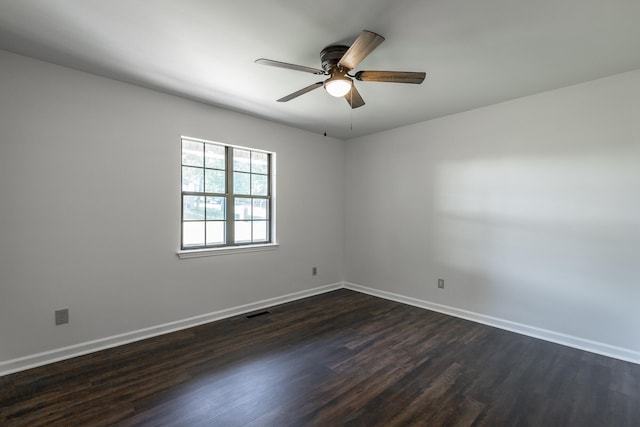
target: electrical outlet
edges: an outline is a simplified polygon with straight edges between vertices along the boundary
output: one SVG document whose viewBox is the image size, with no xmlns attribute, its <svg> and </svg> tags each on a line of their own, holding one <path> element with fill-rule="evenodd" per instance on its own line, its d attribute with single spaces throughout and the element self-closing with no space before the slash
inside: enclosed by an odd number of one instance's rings
<svg viewBox="0 0 640 427">
<path fill-rule="evenodd" d="M 316 276 L 317 274 L 317 267 L 312 267 L 312 276 Z"/>
<path fill-rule="evenodd" d="M 60 325 L 69 323 L 69 309 L 62 309 L 58 310 L 55 310 L 55 325 Z"/>
<path fill-rule="evenodd" d="M 438 279 L 437 284 L 438 288 L 443 289 L 444 287 L 444 279 Z"/>
</svg>

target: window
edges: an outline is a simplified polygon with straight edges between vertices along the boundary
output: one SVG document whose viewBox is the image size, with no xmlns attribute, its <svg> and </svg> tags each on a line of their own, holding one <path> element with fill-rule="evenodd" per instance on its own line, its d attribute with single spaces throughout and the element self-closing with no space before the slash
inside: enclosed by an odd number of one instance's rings
<svg viewBox="0 0 640 427">
<path fill-rule="evenodd" d="M 183 137 L 182 141 L 181 192 L 182 204 L 181 226 L 181 249 L 185 250 L 241 246 L 272 243 L 273 231 L 272 225 L 273 209 L 272 195 L 273 179 L 272 169 L 273 153 Z"/>
</svg>

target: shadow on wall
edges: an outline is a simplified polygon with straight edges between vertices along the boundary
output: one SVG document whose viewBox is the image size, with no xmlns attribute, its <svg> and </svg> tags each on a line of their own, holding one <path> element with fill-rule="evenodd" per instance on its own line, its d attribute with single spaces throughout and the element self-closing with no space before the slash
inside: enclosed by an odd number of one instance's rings
<svg viewBox="0 0 640 427">
<path fill-rule="evenodd" d="M 635 343 L 640 347 L 637 331 L 629 322 L 637 311 L 636 303 L 640 298 L 640 266 L 637 255 L 640 251 L 640 197 L 632 197 L 629 188 L 640 190 L 640 176 L 637 171 L 638 149 L 634 147 L 616 151 L 588 152 L 569 156 L 505 157 L 497 159 L 471 159 L 438 163 L 434 176 L 434 261 L 467 287 L 449 290 L 470 310 L 582 337 L 586 326 L 591 333 L 590 338 L 608 342 Z"/>
</svg>

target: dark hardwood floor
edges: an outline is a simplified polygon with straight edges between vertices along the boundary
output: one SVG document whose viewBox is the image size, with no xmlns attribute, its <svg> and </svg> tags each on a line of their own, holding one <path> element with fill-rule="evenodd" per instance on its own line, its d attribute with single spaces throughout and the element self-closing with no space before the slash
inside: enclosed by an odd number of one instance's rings
<svg viewBox="0 0 640 427">
<path fill-rule="evenodd" d="M 631 364 L 347 290 L 340 290 L 271 308 L 268 314 L 251 318 L 236 317 L 7 376 L 0 377 L 0 426 L 94 426 L 109 425 L 132 426 L 503 426 L 640 426 L 640 365 Z"/>
</svg>

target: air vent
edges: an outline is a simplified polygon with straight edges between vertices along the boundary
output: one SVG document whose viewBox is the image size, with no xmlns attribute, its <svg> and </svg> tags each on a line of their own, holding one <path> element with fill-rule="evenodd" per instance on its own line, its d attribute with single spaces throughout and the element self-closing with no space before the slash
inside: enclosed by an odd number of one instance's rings
<svg viewBox="0 0 640 427">
<path fill-rule="evenodd" d="M 254 317 L 263 316 L 271 313 L 268 311 L 261 311 L 263 312 L 259 312 L 251 314 L 246 316 L 247 319 L 256 318 Z"/>
</svg>

